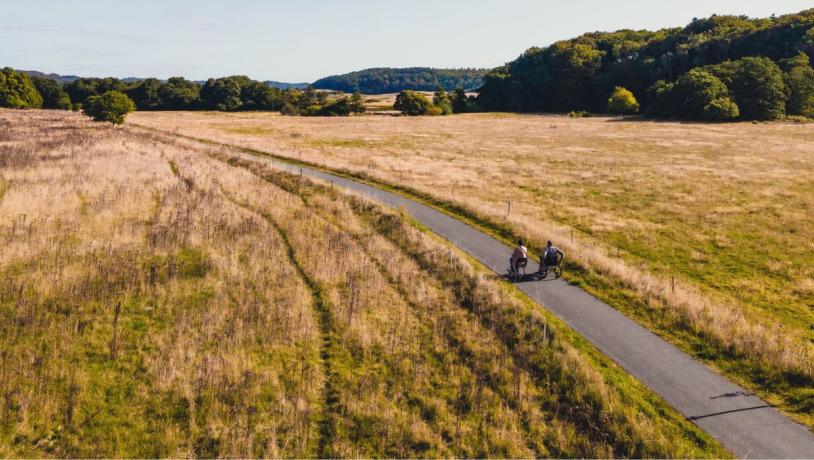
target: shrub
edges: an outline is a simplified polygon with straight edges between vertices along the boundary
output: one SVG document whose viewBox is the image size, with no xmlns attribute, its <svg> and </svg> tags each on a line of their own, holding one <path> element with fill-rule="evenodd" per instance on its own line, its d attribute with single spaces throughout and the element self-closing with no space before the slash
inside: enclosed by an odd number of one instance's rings
<svg viewBox="0 0 814 460">
<path fill-rule="evenodd" d="M 612 93 L 608 101 L 608 109 L 610 113 L 620 115 L 632 115 L 638 112 L 640 108 L 640 105 L 632 92 L 623 87 L 617 86 Z"/>
<path fill-rule="evenodd" d="M 6 67 L 0 71 L 0 107 L 15 108 L 38 108 L 42 106 L 43 102 L 42 97 L 36 88 L 31 78 L 26 74 L 14 71 L 12 68 Z"/>
<path fill-rule="evenodd" d="M 409 90 L 404 90 L 397 95 L 394 105 L 394 109 L 401 111 L 404 114 L 413 116 L 418 115 L 423 115 L 428 113 L 429 109 L 432 105 L 425 95 L 421 93 Z"/>
<path fill-rule="evenodd" d="M 352 113 L 364 113 L 366 110 L 362 96 L 359 91 L 355 91 L 352 96 L 350 100 L 350 109 Z"/>
<path fill-rule="evenodd" d="M 93 96 L 89 97 L 83 107 L 83 112 L 95 121 L 107 121 L 116 124 L 122 124 L 127 114 L 135 110 L 135 104 L 129 97 L 122 93 L 117 91 L 108 91 L 99 96 Z"/>
<path fill-rule="evenodd" d="M 583 110 L 578 110 L 580 111 L 572 111 L 568 113 L 568 116 L 572 118 L 589 118 L 592 116 L 591 113 Z"/>
<path fill-rule="evenodd" d="M 342 97 L 332 102 L 325 105 L 318 111 L 318 115 L 331 116 L 345 116 L 349 115 L 352 111 L 352 106 L 351 100 L 347 97 Z"/>
<path fill-rule="evenodd" d="M 738 105 L 729 98 L 718 98 L 711 101 L 704 107 L 703 112 L 704 118 L 713 121 L 726 121 L 735 119 L 739 117 L 740 113 Z"/>
<path fill-rule="evenodd" d="M 449 115 L 453 113 L 452 102 L 451 98 L 446 91 L 442 88 L 438 88 L 434 94 L 433 101 L 433 105 L 439 110 L 430 110 L 431 114 Z"/>
<path fill-rule="evenodd" d="M 668 91 L 661 97 L 666 97 L 668 102 L 674 105 L 672 112 L 682 118 L 698 119 L 705 118 L 705 109 L 712 101 L 729 98 L 729 91 L 726 85 L 718 78 L 706 70 L 693 69 L 679 78 L 672 87 L 663 87 L 663 91 Z"/>
</svg>

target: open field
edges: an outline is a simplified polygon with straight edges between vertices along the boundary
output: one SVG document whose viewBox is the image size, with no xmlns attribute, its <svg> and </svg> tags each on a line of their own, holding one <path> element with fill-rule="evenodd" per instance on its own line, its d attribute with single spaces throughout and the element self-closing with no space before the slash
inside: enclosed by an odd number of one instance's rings
<svg viewBox="0 0 814 460">
<path fill-rule="evenodd" d="M 345 119 L 284 117 L 260 113 L 135 113 L 129 122 L 190 136 L 245 147 L 345 171 L 385 183 L 404 186 L 453 211 L 466 214 L 497 233 L 521 235 L 539 249 L 549 238 L 565 250 L 571 263 L 567 277 L 768 399 L 810 426 L 814 426 L 814 219 L 814 125 L 773 123 L 714 125 L 486 114 L 426 118 L 354 117 Z"/>
<path fill-rule="evenodd" d="M 0 114 L 0 234 L 4 250 L 0 256 L 0 456 L 58 457 L 261 456 L 311 457 L 392 456 L 725 457 L 719 446 L 563 325 L 462 254 L 403 218 L 362 200 L 240 159 L 234 151 L 131 128 L 92 124 L 79 115 L 63 112 L 2 110 Z"/>
</svg>

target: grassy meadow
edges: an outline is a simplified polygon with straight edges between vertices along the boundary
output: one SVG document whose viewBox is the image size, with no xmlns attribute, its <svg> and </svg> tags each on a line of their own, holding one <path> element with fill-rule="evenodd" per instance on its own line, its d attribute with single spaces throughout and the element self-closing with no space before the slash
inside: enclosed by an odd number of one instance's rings
<svg viewBox="0 0 814 460">
<path fill-rule="evenodd" d="M 814 137 L 814 125 L 790 123 L 703 124 L 508 114 L 475 114 L 444 117 L 387 117 L 313 118 L 283 117 L 267 113 L 133 113 L 129 123 L 304 161 L 396 187 L 467 218 L 506 239 L 521 235 L 538 251 L 549 238 L 566 251 L 569 266 L 566 277 L 772 402 L 809 426 L 814 426 Z"/>
<path fill-rule="evenodd" d="M 359 198 L 270 169 L 229 148 L 203 144 L 134 127 L 93 124 L 70 112 L 0 110 L 0 329 L 0 457 L 719 457 L 728 455 L 715 442 L 557 320 L 464 255 L 404 217 Z"/>
</svg>

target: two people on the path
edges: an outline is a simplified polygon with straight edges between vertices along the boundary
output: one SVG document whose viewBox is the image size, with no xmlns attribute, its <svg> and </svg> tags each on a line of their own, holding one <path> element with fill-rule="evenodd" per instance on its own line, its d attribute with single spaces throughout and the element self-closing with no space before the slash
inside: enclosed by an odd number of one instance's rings
<svg viewBox="0 0 814 460">
<path fill-rule="evenodd" d="M 557 267 L 564 257 L 564 252 L 554 245 L 549 240 L 545 249 L 541 255 L 540 262 L 540 268 Z M 510 271 L 515 271 L 526 264 L 528 259 L 528 251 L 522 240 L 518 240 L 518 245 L 513 251 L 510 258 Z"/>
</svg>

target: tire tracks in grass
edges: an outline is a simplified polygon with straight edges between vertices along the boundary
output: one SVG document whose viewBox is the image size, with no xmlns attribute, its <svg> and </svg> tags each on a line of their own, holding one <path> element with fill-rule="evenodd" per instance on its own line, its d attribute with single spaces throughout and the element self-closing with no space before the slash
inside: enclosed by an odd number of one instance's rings
<svg viewBox="0 0 814 460">
<path fill-rule="evenodd" d="M 219 192 L 230 202 L 243 209 L 260 216 L 273 228 L 284 245 L 288 259 L 309 291 L 312 297 L 312 307 L 316 315 L 320 332 L 319 355 L 324 379 L 321 409 L 317 418 L 316 426 L 318 437 L 309 449 L 316 458 L 328 458 L 332 457 L 330 448 L 335 432 L 332 414 L 336 413 L 338 406 L 338 397 L 333 384 L 333 372 L 331 366 L 331 351 L 335 344 L 333 319 L 331 315 L 331 305 L 327 300 L 323 290 L 315 280 L 307 274 L 298 260 L 294 249 L 287 234 L 272 215 L 257 209 L 236 199 L 218 183 Z M 192 181 L 181 174 L 177 164 L 173 160 L 166 159 L 174 176 L 187 186 L 188 192 L 197 189 Z"/>
<path fill-rule="evenodd" d="M 477 365 L 466 357 L 471 355 L 469 348 L 465 342 L 455 337 L 466 335 L 454 315 L 446 314 L 442 318 L 458 333 L 450 334 L 443 334 L 443 339 L 455 354 L 457 362 L 470 371 L 480 384 L 487 387 L 502 399 L 518 416 L 526 448 L 537 457 L 547 456 L 551 454 L 544 446 L 536 445 L 532 441 L 535 437 L 532 428 L 532 416 L 525 410 L 515 396 L 509 394 L 497 385 L 493 377 L 484 378 L 484 372 L 489 372 Z M 382 278 L 389 284 L 402 300 L 424 324 L 433 323 L 433 317 L 412 298 L 404 282 L 391 273 L 364 242 L 362 236 L 348 230 L 338 219 L 325 214 L 317 207 L 312 207 L 323 221 L 341 230 L 352 239 L 374 265 Z M 280 179 L 278 174 L 261 174 L 249 167 L 245 167 L 254 175 L 300 198 L 307 207 L 311 204 L 301 189 L 295 189 L 292 184 Z M 520 370 L 510 349 L 504 351 L 512 368 Z M 437 281 L 428 270 L 420 268 L 422 274 L 432 280 Z M 312 187 L 321 188 L 323 192 L 330 192 L 323 186 L 312 183 Z M 476 314 L 474 319 L 479 325 L 484 326 Z M 494 337 L 498 344 L 506 346 L 498 337 Z M 431 425 L 432 421 L 426 418 L 422 412 L 422 418 Z M 365 217 L 357 214 L 364 221 Z"/>
<path fill-rule="evenodd" d="M 271 225 L 285 246 L 287 257 L 310 292 L 312 297 L 312 306 L 317 317 L 320 333 L 319 355 L 322 366 L 324 379 L 322 400 L 321 404 L 322 410 L 316 422 L 318 437 L 312 452 L 319 458 L 329 458 L 333 457 L 331 448 L 335 433 L 335 424 L 333 420 L 333 414 L 337 413 L 339 408 L 339 399 L 334 383 L 334 373 L 332 369 L 332 350 L 336 346 L 335 335 L 335 327 L 331 313 L 332 307 L 319 283 L 306 272 L 296 256 L 296 252 L 284 229 L 270 213 L 263 212 L 237 200 L 221 187 L 220 191 L 229 201 L 242 208 L 259 215 Z"/>
</svg>

